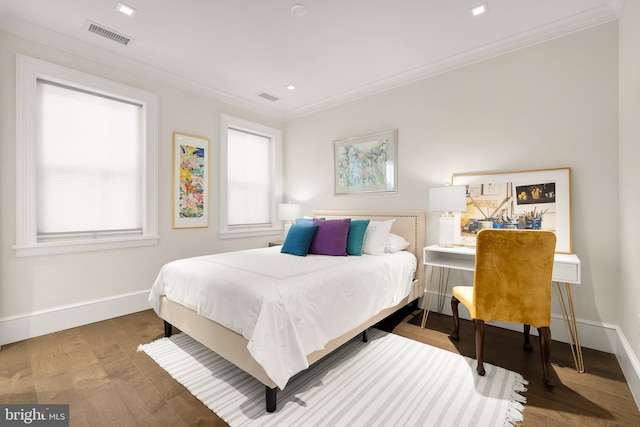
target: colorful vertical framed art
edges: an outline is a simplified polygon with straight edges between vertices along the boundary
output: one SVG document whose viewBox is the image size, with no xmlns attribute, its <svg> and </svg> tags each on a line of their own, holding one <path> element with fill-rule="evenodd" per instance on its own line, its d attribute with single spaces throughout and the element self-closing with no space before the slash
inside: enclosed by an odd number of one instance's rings
<svg viewBox="0 0 640 427">
<path fill-rule="evenodd" d="M 209 207 L 209 192 L 208 188 L 209 174 L 209 140 L 205 138 L 173 132 L 173 228 L 189 228 L 208 227 Z"/>
</svg>

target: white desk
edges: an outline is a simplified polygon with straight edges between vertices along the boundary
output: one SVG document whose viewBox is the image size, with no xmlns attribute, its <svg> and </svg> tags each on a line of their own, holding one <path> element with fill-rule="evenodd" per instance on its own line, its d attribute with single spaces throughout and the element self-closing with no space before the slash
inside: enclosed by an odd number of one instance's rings
<svg viewBox="0 0 640 427">
<path fill-rule="evenodd" d="M 433 296 L 435 292 L 436 284 L 438 285 L 438 310 L 442 313 L 448 282 L 450 269 L 474 272 L 475 263 L 475 248 L 459 246 L 448 248 L 433 245 L 423 248 L 423 263 L 425 268 L 432 267 L 425 289 L 425 307 L 422 322 L 422 329 L 425 326 Z M 578 372 L 584 372 L 584 362 L 575 317 L 570 285 L 580 285 L 581 277 L 581 263 L 576 254 L 555 254 L 552 276 L 552 282 L 555 283 L 573 357 Z M 560 283 L 564 284 L 564 294 Z"/>
</svg>

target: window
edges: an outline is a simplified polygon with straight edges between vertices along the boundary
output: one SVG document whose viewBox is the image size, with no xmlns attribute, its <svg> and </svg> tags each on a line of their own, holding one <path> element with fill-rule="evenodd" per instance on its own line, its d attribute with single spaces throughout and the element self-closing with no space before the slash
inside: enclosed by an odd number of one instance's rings
<svg viewBox="0 0 640 427">
<path fill-rule="evenodd" d="M 281 233 L 282 227 L 277 215 L 277 207 L 281 197 L 281 131 L 262 125 L 223 114 L 221 118 L 221 144 L 220 169 L 221 173 L 220 238 L 226 238 L 256 236 Z"/>
<path fill-rule="evenodd" d="M 19 256 L 118 248 L 157 244 L 157 134 L 156 129 L 157 97 L 153 94 L 24 56 L 17 55 L 17 101 L 18 105 L 17 154 L 17 240 L 15 248 Z"/>
</svg>

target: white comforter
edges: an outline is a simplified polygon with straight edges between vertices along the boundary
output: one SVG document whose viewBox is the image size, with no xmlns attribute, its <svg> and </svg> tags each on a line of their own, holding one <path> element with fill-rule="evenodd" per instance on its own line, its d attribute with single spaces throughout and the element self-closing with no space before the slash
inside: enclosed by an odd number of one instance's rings
<svg viewBox="0 0 640 427">
<path fill-rule="evenodd" d="M 312 255 L 301 257 L 280 253 L 280 247 L 274 247 L 203 256 L 174 261 L 163 266 L 150 292 L 149 303 L 159 313 L 159 302 L 162 295 L 242 335 L 249 341 L 248 350 L 281 390 L 291 377 L 308 366 L 306 355 L 323 348 L 327 342 L 354 328 L 386 308 L 396 305 L 409 294 L 417 263 L 414 255 L 405 251 L 377 256 L 371 255 L 339 257 Z"/>
</svg>

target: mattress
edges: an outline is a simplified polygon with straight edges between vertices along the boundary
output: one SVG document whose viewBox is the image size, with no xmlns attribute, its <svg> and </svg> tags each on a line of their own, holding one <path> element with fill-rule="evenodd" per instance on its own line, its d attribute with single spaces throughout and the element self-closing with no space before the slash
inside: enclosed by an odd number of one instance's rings
<svg viewBox="0 0 640 427">
<path fill-rule="evenodd" d="M 410 292 L 418 262 L 413 254 L 403 251 L 376 256 L 369 255 L 338 257 L 319 255 L 298 256 L 280 253 L 279 246 L 189 258 L 171 262 L 163 266 L 150 292 L 149 303 L 158 313 L 160 297 L 164 295 L 169 299 L 195 311 L 200 315 L 218 323 L 240 334 L 247 339 L 249 352 L 282 390 L 292 376 L 308 367 L 307 355 L 322 348 L 326 343 L 361 324 L 384 309 L 396 305 Z"/>
</svg>

